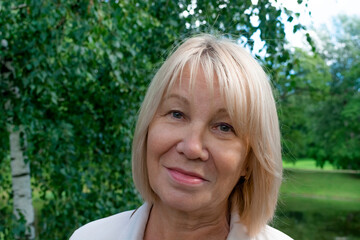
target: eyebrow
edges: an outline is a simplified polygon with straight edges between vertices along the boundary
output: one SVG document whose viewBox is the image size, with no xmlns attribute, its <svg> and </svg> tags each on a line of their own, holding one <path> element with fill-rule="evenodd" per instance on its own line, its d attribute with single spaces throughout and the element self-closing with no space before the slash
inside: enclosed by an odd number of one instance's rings
<svg viewBox="0 0 360 240">
<path fill-rule="evenodd" d="M 165 97 L 165 99 L 175 98 L 179 100 L 188 105 L 190 105 L 189 100 L 186 98 L 178 94 L 174 93 L 172 93 Z M 220 108 L 217 112 L 217 114 L 222 114 L 229 115 L 228 110 L 224 108 Z"/>
<path fill-rule="evenodd" d="M 218 110 L 217 113 L 219 114 L 223 114 L 223 113 L 228 115 L 229 114 L 227 110 L 224 108 L 222 108 Z"/>
<path fill-rule="evenodd" d="M 188 105 L 190 104 L 188 99 L 180 95 L 173 93 L 169 95 L 164 99 L 166 99 L 175 98 L 183 102 Z"/>
</svg>

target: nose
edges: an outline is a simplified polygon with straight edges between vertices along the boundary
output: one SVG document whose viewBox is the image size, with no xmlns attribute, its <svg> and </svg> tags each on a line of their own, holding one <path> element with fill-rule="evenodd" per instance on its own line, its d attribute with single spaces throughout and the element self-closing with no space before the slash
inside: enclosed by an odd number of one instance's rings
<svg viewBox="0 0 360 240">
<path fill-rule="evenodd" d="M 190 128 L 184 132 L 183 136 L 180 142 L 177 144 L 176 149 L 180 154 L 184 154 L 188 159 L 193 160 L 200 160 L 204 161 L 208 160 L 209 156 L 209 153 L 204 143 L 204 134 L 200 127 L 192 127 L 194 128 Z"/>
</svg>

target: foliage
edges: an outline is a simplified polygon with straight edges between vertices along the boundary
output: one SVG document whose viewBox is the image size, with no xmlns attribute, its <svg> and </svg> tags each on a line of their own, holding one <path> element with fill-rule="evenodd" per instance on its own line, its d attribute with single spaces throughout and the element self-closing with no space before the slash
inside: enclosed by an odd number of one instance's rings
<svg viewBox="0 0 360 240">
<path fill-rule="evenodd" d="M 7 124 L 21 125 L 26 128 L 28 143 L 27 155 L 31 165 L 33 188 L 39 191 L 43 204 L 37 226 L 38 239 L 65 239 L 79 226 L 89 221 L 139 206 L 141 201 L 132 184 L 130 158 L 132 134 L 138 108 L 154 70 L 160 64 L 172 45 L 189 35 L 201 31 L 230 33 L 234 39 L 242 35 L 244 43 L 251 49 L 253 35 L 257 30 L 265 44 L 265 64 L 273 71 L 290 57 L 289 52 L 282 46 L 285 41 L 284 24 L 280 14 L 296 17 L 293 12 L 272 7 L 268 1 L 259 1 L 258 5 L 252 5 L 250 0 L 231 3 L 213 0 L 199 1 L 196 8 L 190 1 L 82 1 L 44 1 L 28 0 L 24 1 L 0 1 L 0 30 L 1 94 L 5 97 L 0 98 L 0 145 L 1 169 L 7 169 L 8 161 L 3 161 L 8 155 L 9 150 Z M 0 222 L 1 236 L 12 240 L 10 225 L 11 214 L 7 213 Z M 10 187 L 1 181 L 1 189 L 10 192 Z M 253 23 L 249 20 L 253 16 L 258 16 L 258 22 Z M 12 110 L 5 110 L 10 103 Z M 8 212 L 8 205 L 2 212 Z"/>
<path fill-rule="evenodd" d="M 294 68 L 289 72 L 285 69 L 280 71 L 278 80 L 275 84 L 278 91 L 280 106 L 280 114 L 284 151 L 286 158 L 291 159 L 311 157 L 317 160 L 317 165 L 324 166 L 325 162 L 329 162 L 338 168 L 345 169 L 360 169 L 360 67 L 360 17 L 352 17 L 340 16 L 334 19 L 335 33 L 325 28 L 318 31 L 320 42 L 317 43 L 317 53 L 308 53 L 301 50 L 294 50 Z"/>
<path fill-rule="evenodd" d="M 279 75 L 279 81 L 275 83 L 276 88 L 278 92 L 279 106 L 279 116 L 281 124 L 282 138 L 284 149 L 284 156 L 289 159 L 308 157 L 308 148 L 314 142 L 313 131 L 314 120 L 311 117 L 318 104 L 329 91 L 328 82 L 331 81 L 330 69 L 322 58 L 316 54 L 306 52 L 300 49 L 295 49 L 294 55 L 294 67 L 291 73 L 286 73 L 285 69 Z"/>
<path fill-rule="evenodd" d="M 329 83 L 330 89 L 329 93 L 323 102 L 319 106 L 316 116 L 316 120 L 318 123 L 315 128 L 315 150 L 312 154 L 318 161 L 321 166 L 326 160 L 341 168 L 356 169 L 360 169 L 360 70 L 360 17 L 354 17 L 340 16 L 333 21 L 336 28 L 336 33 L 323 36 L 322 55 L 330 64 L 331 73 L 332 77 Z"/>
</svg>

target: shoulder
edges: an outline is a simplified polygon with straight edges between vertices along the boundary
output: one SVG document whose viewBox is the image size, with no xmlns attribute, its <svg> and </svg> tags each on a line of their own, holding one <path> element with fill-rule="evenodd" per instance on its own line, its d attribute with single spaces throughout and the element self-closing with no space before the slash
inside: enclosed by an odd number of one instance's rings
<svg viewBox="0 0 360 240">
<path fill-rule="evenodd" d="M 231 215 L 230 230 L 227 240 L 281 240 L 293 240 L 290 237 L 278 230 L 268 225 L 264 225 L 266 226 L 255 236 L 253 237 L 249 237 L 247 227 L 240 222 L 240 218 L 238 214 L 236 212 Z"/>
<path fill-rule="evenodd" d="M 76 230 L 70 238 L 70 240 L 88 240 L 103 239 L 112 240 L 121 233 L 123 229 L 125 229 L 134 211 L 128 211 L 120 213 L 101 219 L 91 222 L 83 226 Z"/>
<path fill-rule="evenodd" d="M 109 240 L 126 240 L 143 239 L 144 232 L 148 218 L 152 205 L 147 203 L 145 203 L 136 210 L 128 211 L 124 212 L 105 218 L 91 222 L 83 226 L 76 230 L 70 238 L 70 240 L 100 240 L 104 239 Z"/>
<path fill-rule="evenodd" d="M 280 231 L 274 228 L 267 225 L 260 233 L 255 239 L 258 240 L 276 239 L 277 240 L 293 240 L 292 238 Z"/>
</svg>

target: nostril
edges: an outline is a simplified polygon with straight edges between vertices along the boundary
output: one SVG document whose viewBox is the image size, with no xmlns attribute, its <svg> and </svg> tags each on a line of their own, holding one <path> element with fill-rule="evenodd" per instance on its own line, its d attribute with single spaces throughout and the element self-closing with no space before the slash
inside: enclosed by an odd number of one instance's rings
<svg viewBox="0 0 360 240">
<path fill-rule="evenodd" d="M 183 144 L 184 146 L 183 141 L 182 141 L 180 142 L 176 145 L 176 148 L 177 152 L 183 154 L 184 150 L 183 151 L 184 147 Z"/>
<path fill-rule="evenodd" d="M 201 160 L 206 161 L 209 159 L 209 151 L 208 153 L 207 149 L 203 149 L 202 152 L 202 156 L 200 158 Z"/>
</svg>

